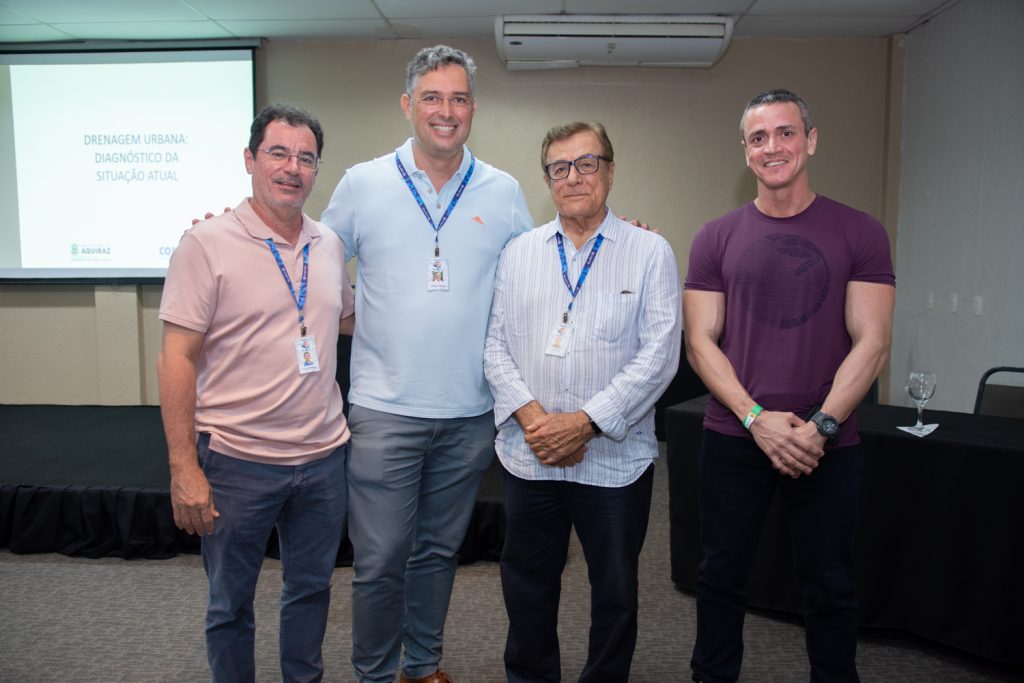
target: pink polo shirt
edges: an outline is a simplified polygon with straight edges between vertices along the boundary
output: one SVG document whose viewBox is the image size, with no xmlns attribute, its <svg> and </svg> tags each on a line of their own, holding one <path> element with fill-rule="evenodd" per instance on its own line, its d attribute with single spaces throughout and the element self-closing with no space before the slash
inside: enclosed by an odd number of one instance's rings
<svg viewBox="0 0 1024 683">
<path fill-rule="evenodd" d="M 265 463 L 297 465 L 324 457 L 350 438 L 339 388 L 335 380 L 339 321 L 354 312 L 354 299 L 346 268 L 343 243 L 332 231 L 303 214 L 303 226 L 295 248 L 271 230 L 253 211 L 247 199 L 231 212 L 203 222 L 187 231 L 171 258 L 159 310 L 159 319 L 205 334 L 197 365 L 196 431 L 211 433 L 211 449 L 237 458 Z M 266 239 L 273 239 L 298 296 L 303 268 L 303 247 L 309 243 L 308 290 L 304 310 L 307 335 L 315 337 L 321 371 L 299 374 L 294 343 L 300 337 L 297 307 Z"/>
</svg>

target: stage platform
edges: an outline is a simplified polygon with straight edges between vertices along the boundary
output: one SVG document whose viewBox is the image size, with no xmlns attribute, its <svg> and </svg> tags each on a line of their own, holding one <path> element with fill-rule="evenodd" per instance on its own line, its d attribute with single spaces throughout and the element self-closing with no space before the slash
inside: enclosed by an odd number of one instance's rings
<svg viewBox="0 0 1024 683">
<path fill-rule="evenodd" d="M 180 553 L 199 553 L 200 539 L 175 528 L 170 501 L 166 446 L 158 406 L 110 406 L 0 405 L 0 547 L 19 553 L 55 552 L 71 556 L 164 559 Z M 500 465 L 495 461 L 486 475 L 460 555 L 460 563 L 498 559 L 505 534 Z M 351 565 L 352 546 L 343 536 L 336 565 Z M 268 541 L 268 556 L 277 557 L 277 539 L 274 533 Z"/>
</svg>

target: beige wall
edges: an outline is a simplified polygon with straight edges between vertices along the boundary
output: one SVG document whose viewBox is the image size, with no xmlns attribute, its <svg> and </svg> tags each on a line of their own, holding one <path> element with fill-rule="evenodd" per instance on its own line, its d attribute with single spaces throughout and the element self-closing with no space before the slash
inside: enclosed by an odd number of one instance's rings
<svg viewBox="0 0 1024 683">
<path fill-rule="evenodd" d="M 476 56 L 479 109 L 469 143 L 475 154 L 516 176 L 524 187 L 535 221 L 546 222 L 555 212 L 540 175 L 539 144 L 550 125 L 591 118 L 605 123 L 616 149 L 616 175 L 610 203 L 614 210 L 656 225 L 673 245 L 684 276 L 689 244 L 699 225 L 753 197 L 754 185 L 744 166 L 737 121 L 744 102 L 765 87 L 787 87 L 803 95 L 814 109 L 819 130 L 818 155 L 811 168 L 815 190 L 862 209 L 885 221 L 894 240 L 900 93 L 902 86 L 902 50 L 891 40 L 792 40 L 736 39 L 723 60 L 711 70 L 651 69 L 590 69 L 508 73 L 497 59 L 492 40 L 454 42 Z M 159 287 L 20 286 L 0 286 L 0 403 L 123 404 L 159 402 L 153 364 L 159 349 Z M 268 43 L 257 55 L 258 106 L 277 100 L 303 105 L 319 117 L 326 131 L 325 163 L 306 211 L 317 217 L 328 202 L 332 188 L 349 165 L 391 151 L 410 134 L 399 106 L 405 64 L 422 43 L 411 41 L 372 42 Z M 196 215 L 215 207 L 196 207 Z M 226 206 L 239 198 L 225 197 Z"/>
</svg>

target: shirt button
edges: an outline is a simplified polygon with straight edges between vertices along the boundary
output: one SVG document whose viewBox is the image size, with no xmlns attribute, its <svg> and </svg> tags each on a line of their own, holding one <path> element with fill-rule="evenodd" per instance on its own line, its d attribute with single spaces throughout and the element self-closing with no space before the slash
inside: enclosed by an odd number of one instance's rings
<svg viewBox="0 0 1024 683">
<path fill-rule="evenodd" d="M 439 201 L 436 205 L 436 208 L 440 209 L 441 208 L 441 204 Z"/>
<path fill-rule="evenodd" d="M 429 194 L 433 194 L 433 192 L 432 188 L 428 188 L 428 192 Z"/>
</svg>

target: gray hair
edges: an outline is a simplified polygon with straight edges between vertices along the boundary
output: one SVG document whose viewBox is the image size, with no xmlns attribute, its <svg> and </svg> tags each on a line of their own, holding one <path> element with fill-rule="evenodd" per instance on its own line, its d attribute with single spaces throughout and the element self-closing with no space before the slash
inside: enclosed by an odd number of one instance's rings
<svg viewBox="0 0 1024 683">
<path fill-rule="evenodd" d="M 416 83 L 421 75 L 447 65 L 457 65 L 462 67 L 466 72 L 471 94 L 474 89 L 474 77 L 476 66 L 473 58 L 463 51 L 446 45 L 438 45 L 421 49 L 407 65 L 407 74 L 406 93 L 411 99 Z"/>
<path fill-rule="evenodd" d="M 762 105 L 791 102 L 797 105 L 803 122 L 805 135 L 809 134 L 814 127 L 813 119 L 810 107 L 803 98 L 786 89 L 771 89 L 763 92 L 756 96 L 746 105 L 741 116 L 740 123 L 741 140 L 745 142 L 744 138 L 745 134 L 744 127 L 745 118 L 749 110 Z"/>
</svg>

